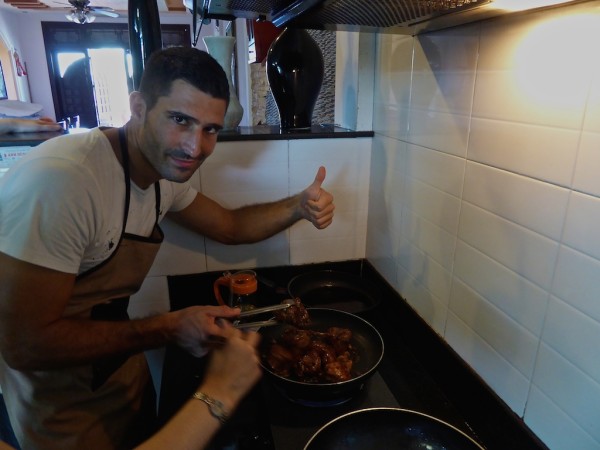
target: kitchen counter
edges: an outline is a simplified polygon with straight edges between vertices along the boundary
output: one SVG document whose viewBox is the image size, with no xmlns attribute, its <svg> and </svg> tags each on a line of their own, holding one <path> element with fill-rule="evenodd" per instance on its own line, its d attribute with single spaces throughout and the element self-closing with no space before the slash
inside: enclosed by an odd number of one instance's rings
<svg viewBox="0 0 600 450">
<path fill-rule="evenodd" d="M 215 439 L 211 448 L 215 450 L 235 448 L 241 450 L 300 450 L 316 430 L 333 418 L 350 411 L 366 407 L 385 406 L 398 407 L 425 413 L 447 422 L 470 436 L 487 449 L 533 450 L 546 448 L 524 425 L 521 419 L 510 410 L 453 351 L 438 335 L 429 328 L 375 270 L 366 260 L 256 269 L 258 275 L 272 282 L 268 284 L 259 283 L 260 304 L 278 303 L 287 296 L 272 286 L 286 287 L 289 280 L 298 274 L 316 270 L 337 270 L 347 272 L 361 278 L 373 288 L 373 294 L 382 300 L 377 308 L 359 314 L 375 326 L 383 337 L 385 345 L 384 357 L 375 375 L 368 380 L 360 393 L 349 401 L 337 406 L 316 407 L 295 404 L 286 398 L 264 377 Z M 202 358 L 194 358 L 173 347 L 168 347 L 166 351 L 159 405 L 160 421 L 165 421 L 190 397 L 199 383 L 205 362 Z M 213 282 L 223 273 L 210 272 L 196 275 L 172 276 L 168 278 L 171 306 L 174 310 L 201 303 L 214 305 Z"/>
<path fill-rule="evenodd" d="M 286 140 L 309 139 L 348 138 L 365 137 L 371 137 L 374 135 L 373 131 L 355 131 L 333 125 L 313 125 L 310 129 L 302 130 L 282 130 L 277 126 L 265 126 L 245 127 L 237 127 L 237 130 L 223 131 L 219 132 L 218 141 L 234 141 L 259 140 Z"/>
<path fill-rule="evenodd" d="M 47 140 L 64 134 L 63 130 L 58 132 L 18 133 L 9 133 L 0 135 L 0 147 L 27 146 L 35 146 Z"/>
<path fill-rule="evenodd" d="M 239 127 L 235 130 L 221 131 L 218 136 L 218 141 L 223 142 L 261 140 L 285 140 L 308 139 L 350 138 L 359 137 L 372 137 L 374 133 L 371 131 L 354 131 L 332 125 L 314 125 L 310 129 L 304 130 L 282 130 L 277 126 Z M 64 134 L 64 132 L 44 132 L 42 133 L 13 133 L 0 135 L 0 147 L 17 146 L 35 146 L 51 138 Z"/>
</svg>

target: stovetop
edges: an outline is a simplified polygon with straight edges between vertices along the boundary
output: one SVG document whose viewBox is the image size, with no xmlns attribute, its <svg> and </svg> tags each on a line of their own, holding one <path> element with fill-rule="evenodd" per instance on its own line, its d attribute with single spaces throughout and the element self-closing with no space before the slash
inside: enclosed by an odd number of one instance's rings
<svg viewBox="0 0 600 450">
<path fill-rule="evenodd" d="M 376 327 L 384 339 L 385 353 L 377 371 L 351 399 L 337 406 L 312 406 L 300 405 L 288 399 L 265 376 L 239 407 L 237 411 L 213 441 L 210 450 L 301 450 L 315 432 L 332 419 L 351 411 L 373 407 L 398 407 L 431 415 L 461 430 L 487 449 L 533 450 L 546 448 L 478 377 L 414 312 L 383 279 L 366 260 L 255 269 L 259 276 L 271 281 L 270 286 L 259 284 L 259 291 L 265 304 L 279 303 L 286 296 L 272 286 L 284 287 L 296 275 L 315 270 L 335 270 L 348 272 L 364 280 L 382 301 L 377 308 L 359 315 Z M 193 393 L 200 381 L 205 361 L 189 356 L 176 347 L 168 347 L 166 351 L 159 405 L 159 417 L 162 422 L 168 420 Z M 196 304 L 214 304 L 213 283 L 223 273 L 211 272 L 200 274 L 168 277 L 171 306 L 173 310 Z"/>
</svg>

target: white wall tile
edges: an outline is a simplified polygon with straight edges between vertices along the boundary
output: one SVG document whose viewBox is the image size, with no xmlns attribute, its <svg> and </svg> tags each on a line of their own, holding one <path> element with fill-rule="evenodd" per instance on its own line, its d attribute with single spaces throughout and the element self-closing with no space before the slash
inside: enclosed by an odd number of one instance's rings
<svg viewBox="0 0 600 450">
<path fill-rule="evenodd" d="M 400 294 L 406 299 L 408 303 L 434 331 L 443 336 L 447 313 L 447 301 L 443 301 L 437 297 L 430 291 L 418 280 L 414 278 L 398 263 L 397 267 L 396 284 L 394 285 Z"/>
<path fill-rule="evenodd" d="M 408 241 L 402 239 L 397 258 L 398 264 L 413 278 L 434 295 L 444 304 L 448 302 L 449 295 L 452 278 L 449 270 L 445 268 L 428 255 L 415 246 L 410 244 Z"/>
<path fill-rule="evenodd" d="M 572 418 L 580 427 L 592 436 L 595 440 L 600 442 L 600 428 L 598 424 L 600 420 L 600 385 L 548 346 L 541 344 L 538 360 L 533 380 L 534 385 L 547 396 Z"/>
<path fill-rule="evenodd" d="M 407 138 L 408 142 L 454 155 L 463 157 L 466 156 L 469 131 L 469 116 L 443 112 L 411 108 L 409 116 L 409 128 Z"/>
<path fill-rule="evenodd" d="M 149 272 L 148 276 L 153 277 L 163 275 L 177 275 L 197 273 L 201 273 L 207 271 L 205 248 L 205 238 L 176 224 L 168 219 L 162 221 L 160 226 L 165 234 L 165 238 L 154 262 Z"/>
<path fill-rule="evenodd" d="M 465 284 L 459 280 L 455 278 L 449 303 L 449 309 L 467 326 L 512 365 L 528 380 L 532 375 L 539 339 Z"/>
<path fill-rule="evenodd" d="M 458 223 L 460 203 L 460 199 L 419 181 L 411 178 L 407 178 L 405 186 L 406 199 L 404 206 L 409 209 L 415 214 L 427 220 L 449 232 L 449 233 L 456 234 Z"/>
<path fill-rule="evenodd" d="M 579 140 L 579 131 L 496 120 L 472 118 L 468 155 L 470 160 L 563 186 L 570 186 Z"/>
<path fill-rule="evenodd" d="M 128 312 L 131 319 L 142 318 L 170 311 L 170 305 L 167 279 L 164 275 L 163 276 L 147 277 L 138 292 L 130 297 Z M 164 347 L 144 352 L 149 367 L 155 390 L 158 394 L 160 392 L 162 377 L 162 373 L 165 351 Z"/>
<path fill-rule="evenodd" d="M 479 294 L 535 335 L 540 336 L 549 293 L 497 262 L 459 240 L 457 245 L 454 271 L 454 275 Z"/>
<path fill-rule="evenodd" d="M 454 253 L 456 242 L 456 236 L 446 231 L 442 228 L 424 219 L 408 210 L 402 216 L 402 229 L 401 227 L 402 238 L 422 251 L 447 270 L 451 272 L 453 263 Z"/>
<path fill-rule="evenodd" d="M 582 252 L 590 255 L 600 260 L 600 233 L 598 232 L 600 220 L 600 198 L 573 192 L 571 195 L 567 212 L 564 236 L 564 243 Z"/>
<path fill-rule="evenodd" d="M 600 172 L 600 132 L 587 132 L 585 131 L 581 133 L 581 139 L 579 145 L 576 168 L 573 181 L 573 189 L 596 196 L 600 196 L 600 178 L 598 175 Z M 598 120 L 600 123 L 600 116 Z"/>
<path fill-rule="evenodd" d="M 545 289 L 550 289 L 553 275 L 558 255 L 559 244 L 554 241 L 469 203 L 463 202 L 461 210 L 460 221 L 458 236 L 466 243 L 512 270 Z"/>
<path fill-rule="evenodd" d="M 515 17 L 507 28 L 505 21 L 490 21 L 482 26 L 479 66 L 475 86 L 473 112 L 474 116 L 575 129 L 580 127 L 592 76 L 593 64 L 587 55 L 594 54 L 592 42 L 597 34 L 593 21 L 573 18 L 563 10 L 538 15 Z"/>
<path fill-rule="evenodd" d="M 600 321 L 600 303 L 598 300 L 600 296 L 600 262 L 575 250 L 562 246 L 559 252 L 559 257 L 552 289 L 552 293 L 574 307 L 578 309 L 596 321 Z"/>
<path fill-rule="evenodd" d="M 556 240 L 560 239 L 569 193 L 566 189 L 477 163 L 467 162 L 463 199 L 469 202 L 548 237 Z"/>
<path fill-rule="evenodd" d="M 462 193 L 465 165 L 464 159 L 460 158 L 438 151 L 431 150 L 427 148 L 414 145 L 407 145 L 406 172 L 410 177 L 431 185 L 436 188 L 449 194 L 459 197 Z"/>
<path fill-rule="evenodd" d="M 595 440 L 587 433 L 570 417 L 554 403 L 542 392 L 533 385 L 530 393 L 525 413 L 524 419 L 526 424 L 547 446 L 553 450 L 597 450 L 600 446 L 600 441 Z"/>
<path fill-rule="evenodd" d="M 307 240 L 295 240 L 290 243 L 290 265 L 296 265 L 319 262 L 340 261 L 357 259 L 364 257 L 356 255 L 364 255 L 365 244 L 364 240 L 356 238 L 326 238 Z"/>
<path fill-rule="evenodd" d="M 408 117 L 410 102 L 411 79 L 413 47 L 413 38 L 406 36 L 386 34 L 378 36 L 378 44 L 383 51 L 378 52 L 379 56 L 376 61 L 376 70 L 377 76 L 375 82 L 373 113 L 373 129 L 380 134 L 401 139 L 405 138 L 408 128 Z"/>
<path fill-rule="evenodd" d="M 600 133 L 600 71 L 597 69 L 600 68 L 600 55 L 592 50 L 588 52 L 587 56 L 588 56 L 590 62 L 595 69 L 591 85 L 585 112 L 585 118 L 583 128 L 584 130 L 589 132 Z M 594 45 L 590 42 L 587 42 L 586 45 Z"/>
<path fill-rule="evenodd" d="M 479 374 L 516 414 L 523 415 L 530 382 L 513 366 L 509 363 L 488 344 L 476 334 L 450 311 L 447 320 L 445 338 L 457 353 Z"/>
<path fill-rule="evenodd" d="M 544 327 L 543 338 L 544 342 L 600 384 L 600 351 L 599 346 L 593 343 L 600 343 L 600 322 L 590 318 L 581 312 L 553 296 L 550 303 Z"/>
<path fill-rule="evenodd" d="M 206 238 L 206 247 L 207 271 L 241 269 L 257 267 L 265 267 L 285 265 L 289 264 L 290 258 L 290 247 L 289 230 L 286 230 L 266 240 L 256 243 L 227 246 Z"/>
<path fill-rule="evenodd" d="M 479 24 L 457 28 L 441 32 L 426 33 L 415 38 L 414 63 L 414 69 L 412 82 L 411 103 L 413 108 L 468 115 L 471 110 L 479 41 Z"/>
</svg>

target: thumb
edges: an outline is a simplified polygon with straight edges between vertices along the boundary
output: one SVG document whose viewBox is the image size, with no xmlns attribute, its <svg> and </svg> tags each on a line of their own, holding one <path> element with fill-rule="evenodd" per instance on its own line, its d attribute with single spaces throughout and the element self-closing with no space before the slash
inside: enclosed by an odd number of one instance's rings
<svg viewBox="0 0 600 450">
<path fill-rule="evenodd" d="M 324 166 L 320 166 L 313 182 L 307 189 L 308 196 L 311 200 L 318 201 L 320 197 L 321 191 L 321 185 L 325 178 L 326 174 L 326 170 Z"/>
<path fill-rule="evenodd" d="M 322 184 L 325 179 L 326 175 L 326 170 L 324 166 L 320 166 L 318 170 L 314 180 L 311 186 L 312 187 L 316 187 L 314 188 L 320 189 Z"/>
</svg>

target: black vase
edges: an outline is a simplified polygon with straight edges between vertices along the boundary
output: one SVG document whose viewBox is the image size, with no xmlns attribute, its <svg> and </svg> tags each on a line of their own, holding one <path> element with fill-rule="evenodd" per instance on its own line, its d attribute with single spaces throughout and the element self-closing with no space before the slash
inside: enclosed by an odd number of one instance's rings
<svg viewBox="0 0 600 450">
<path fill-rule="evenodd" d="M 322 85 L 324 73 L 324 62 L 322 53 L 320 48 L 307 31 L 302 29 L 286 28 L 271 45 L 267 54 L 266 63 L 267 78 L 271 91 L 279 112 L 281 129 L 305 129 L 310 128 L 313 111 Z"/>
</svg>

